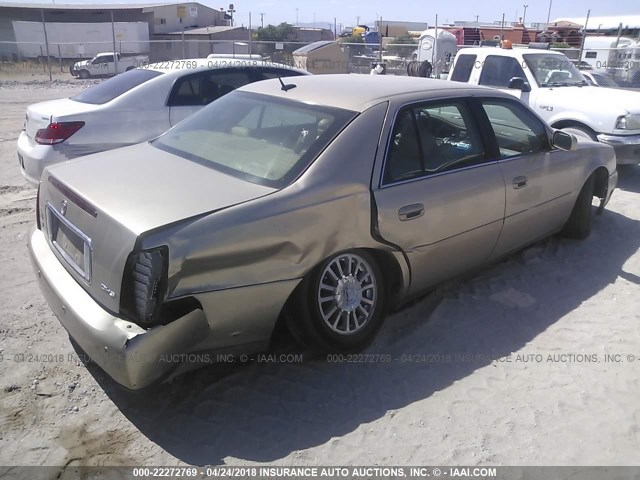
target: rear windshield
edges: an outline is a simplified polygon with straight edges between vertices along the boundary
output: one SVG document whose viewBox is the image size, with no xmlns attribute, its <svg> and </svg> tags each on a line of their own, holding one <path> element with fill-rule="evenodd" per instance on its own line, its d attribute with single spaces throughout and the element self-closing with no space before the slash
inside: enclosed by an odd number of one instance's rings
<svg viewBox="0 0 640 480">
<path fill-rule="evenodd" d="M 135 69 L 125 72 L 87 89 L 75 96 L 71 97 L 72 100 L 79 102 L 93 104 L 104 104 L 118 97 L 127 91 L 144 83 L 151 79 L 163 74 L 162 72 L 145 69 Z"/>
<path fill-rule="evenodd" d="M 207 106 L 152 142 L 153 146 L 187 159 L 254 183 L 276 188 L 281 188 L 292 182 L 357 114 L 352 111 L 316 105 L 311 105 L 289 100 L 247 92 L 232 92 Z"/>
</svg>

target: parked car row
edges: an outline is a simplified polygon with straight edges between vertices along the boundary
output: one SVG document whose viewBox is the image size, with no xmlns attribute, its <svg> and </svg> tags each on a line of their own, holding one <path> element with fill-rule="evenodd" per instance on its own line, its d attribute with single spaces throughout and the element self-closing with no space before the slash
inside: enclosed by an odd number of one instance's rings
<svg viewBox="0 0 640 480">
<path fill-rule="evenodd" d="M 174 68 L 167 62 L 133 69 L 85 90 L 74 97 L 33 104 L 27 109 L 25 127 L 18 140 L 18 157 L 23 174 L 30 183 L 38 185 L 44 166 L 99 152 L 142 142 L 156 137 L 205 105 L 245 84 L 270 78 L 309 75 L 306 71 L 279 64 L 258 63 L 254 66 L 228 67 L 222 62 L 205 59 L 195 59 L 182 64 L 182 68 Z"/>
<path fill-rule="evenodd" d="M 615 149 L 618 164 L 640 164 L 640 92 L 609 88 L 595 88 L 565 55 L 559 52 L 537 49 L 513 49 L 482 47 L 461 49 L 456 56 L 448 79 L 471 84 L 494 87 L 519 98 L 533 109 L 554 128 L 559 128 L 611 146 Z M 604 82 L 603 77 L 593 72 L 595 82 Z"/>
<path fill-rule="evenodd" d="M 456 82 L 418 78 L 358 75 L 307 76 L 301 71 L 274 68 L 227 72 L 204 68 L 178 73 L 151 68 L 132 70 L 69 99 L 32 106 L 18 146 L 26 176 L 38 185 L 36 223 L 29 236 L 29 253 L 44 296 L 72 339 L 117 382 L 130 389 L 140 389 L 180 369 L 175 353 L 253 353 L 266 349 L 278 324 L 283 323 L 299 341 L 314 351 L 349 352 L 365 348 L 372 340 L 388 312 L 445 280 L 498 259 L 554 232 L 580 239 L 590 234 L 594 196 L 602 212 L 617 184 L 616 157 L 612 147 L 550 126 L 519 99 L 497 89 Z M 64 163 L 58 160 L 97 149 L 105 151 Z M 53 163 L 33 160 L 46 157 Z"/>
</svg>

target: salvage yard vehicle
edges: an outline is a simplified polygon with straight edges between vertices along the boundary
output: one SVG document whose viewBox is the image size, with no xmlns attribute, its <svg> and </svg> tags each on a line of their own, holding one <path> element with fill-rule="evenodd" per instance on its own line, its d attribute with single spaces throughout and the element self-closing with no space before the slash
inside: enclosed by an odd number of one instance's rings
<svg viewBox="0 0 640 480">
<path fill-rule="evenodd" d="M 149 57 L 145 55 L 123 56 L 116 52 L 105 52 L 99 53 L 91 59 L 74 63 L 69 70 L 71 74 L 82 79 L 87 79 L 91 77 L 107 76 L 111 76 L 128 71 L 134 68 L 149 65 Z"/>
<path fill-rule="evenodd" d="M 542 49 L 513 49 L 482 47 L 461 49 L 456 56 L 449 80 L 494 87 L 518 97 L 527 104 L 554 128 L 561 128 L 572 133 L 612 146 L 615 150 L 618 164 L 640 164 L 640 92 L 608 88 L 599 88 L 592 86 L 563 53 Z"/>
<path fill-rule="evenodd" d="M 579 70 L 585 78 L 591 85 L 603 87 L 614 88 L 621 88 L 613 76 L 609 74 L 606 70 Z"/>
<path fill-rule="evenodd" d="M 37 224 L 30 233 L 28 250 L 43 293 L 59 320 L 79 346 L 117 382 L 133 390 L 183 370 L 178 360 L 192 354 L 236 354 L 266 350 L 277 325 L 285 325 L 299 341 L 317 351 L 344 352 L 361 350 L 370 343 L 389 309 L 413 298 L 442 281 L 495 260 L 556 232 L 584 239 L 590 232 L 593 196 L 599 198 L 602 211 L 618 182 L 613 148 L 551 129 L 519 100 L 497 90 L 438 80 L 393 76 L 328 75 L 269 80 L 248 85 L 222 97 L 152 141 L 46 168 L 37 195 Z"/>
<path fill-rule="evenodd" d="M 213 100 L 245 84 L 270 78 L 308 75 L 308 72 L 281 64 L 252 60 L 214 58 L 162 62 L 129 71 L 87 89 L 72 97 L 34 104 L 27 108 L 25 126 L 17 142 L 18 159 L 23 176 L 32 184 L 37 185 L 45 166 L 90 154 L 134 144 L 154 138 Z"/>
</svg>

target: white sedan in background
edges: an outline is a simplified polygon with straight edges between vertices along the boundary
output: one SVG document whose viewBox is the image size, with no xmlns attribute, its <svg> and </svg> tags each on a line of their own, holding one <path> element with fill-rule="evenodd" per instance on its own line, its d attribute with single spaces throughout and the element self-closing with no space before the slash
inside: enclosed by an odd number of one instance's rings
<svg viewBox="0 0 640 480">
<path fill-rule="evenodd" d="M 17 149 L 20 168 L 26 180 L 35 185 L 39 183 L 42 172 L 46 166 L 82 156 L 138 143 L 154 138 L 209 103 L 243 85 L 271 78 L 308 75 L 306 71 L 279 64 L 253 59 L 209 58 L 162 62 L 131 70 L 85 90 L 76 96 L 34 104 L 27 108 L 25 126 L 18 139 Z"/>
</svg>

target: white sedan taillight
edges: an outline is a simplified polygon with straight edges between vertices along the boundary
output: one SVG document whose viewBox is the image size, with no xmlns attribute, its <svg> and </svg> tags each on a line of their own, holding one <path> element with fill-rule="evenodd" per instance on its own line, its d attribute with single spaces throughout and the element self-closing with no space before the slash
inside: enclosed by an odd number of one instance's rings
<svg viewBox="0 0 640 480">
<path fill-rule="evenodd" d="M 39 144 L 50 145 L 62 143 L 70 137 L 86 124 L 85 122 L 79 121 L 73 122 L 57 122 L 51 123 L 44 129 L 39 129 L 35 136 L 35 141 Z"/>
</svg>

